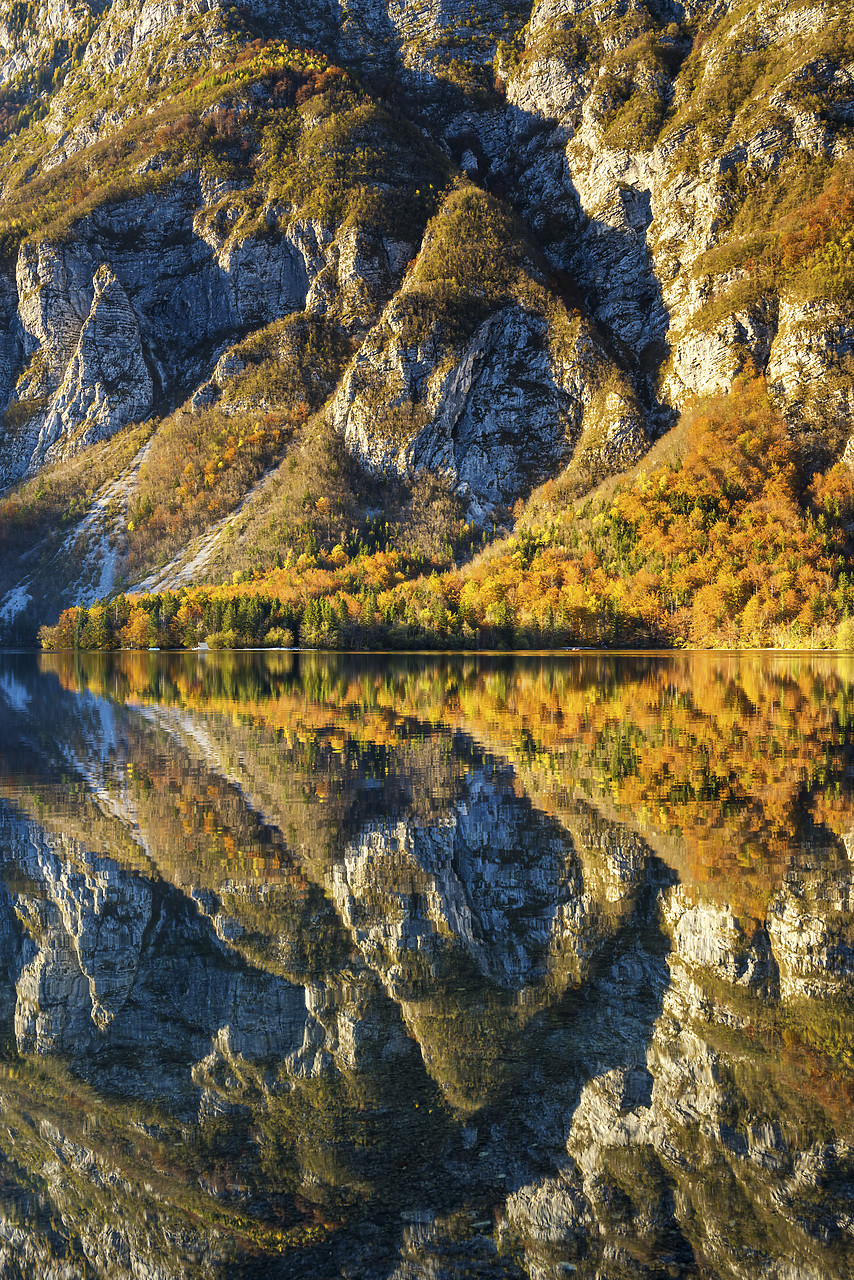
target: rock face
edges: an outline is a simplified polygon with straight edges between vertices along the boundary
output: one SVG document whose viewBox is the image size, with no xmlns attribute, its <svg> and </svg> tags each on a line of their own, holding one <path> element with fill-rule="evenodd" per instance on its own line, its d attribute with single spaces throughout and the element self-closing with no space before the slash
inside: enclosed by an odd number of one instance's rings
<svg viewBox="0 0 854 1280">
<path fill-rule="evenodd" d="M 48 242 L 21 246 L 17 274 L 20 320 L 26 364 L 12 395 L 13 412 L 23 423 L 8 439 L 3 464 L 6 482 L 114 433 L 128 422 L 145 420 L 155 404 L 166 404 L 210 368 L 210 352 L 222 349 L 229 339 L 306 306 L 311 282 L 328 270 L 327 257 L 338 263 L 343 252 L 329 229 L 303 221 L 275 237 L 235 236 L 228 220 L 210 219 L 199 184 L 187 179 L 168 192 L 100 212 L 83 226 L 73 245 Z M 390 289 L 393 278 L 388 270 L 376 287 Z M 308 309 L 321 312 L 327 308 L 311 299 Z M 342 249 L 354 253 L 347 239 Z"/>
<path fill-rule="evenodd" d="M 421 469 L 446 477 L 481 521 L 567 468 L 576 493 L 636 463 L 690 396 L 725 391 L 748 359 L 761 371 L 809 454 L 823 464 L 839 456 L 852 429 L 852 315 L 844 208 L 850 183 L 851 85 L 844 37 L 847 14 L 770 0 L 745 18 L 731 5 L 651 8 L 636 0 L 623 9 L 539 0 L 523 12 L 488 8 L 473 18 L 461 4 L 414 8 L 381 0 L 302 11 L 260 0 L 240 10 L 154 3 L 68 10 L 50 6 L 38 24 L 12 7 L 0 24 L 0 80 L 14 96 L 25 74 L 56 82 L 43 93 L 44 129 L 19 127 L 6 146 L 8 218 L 15 220 L 26 188 L 41 173 L 78 174 L 76 191 L 101 183 L 106 146 L 116 163 L 136 149 L 131 181 L 104 191 L 56 235 L 29 209 L 15 272 L 0 273 L 0 398 L 6 404 L 0 482 L 7 484 L 188 398 L 198 407 L 212 403 L 237 373 L 226 364 L 233 344 L 294 312 L 325 318 L 356 350 L 328 407 L 328 416 L 367 469 L 411 479 Z M 434 159 L 406 166 L 393 148 L 374 166 L 370 136 L 332 100 L 276 79 L 287 62 L 279 50 L 261 75 L 241 79 L 231 63 L 249 36 L 274 34 L 354 69 L 373 93 L 394 82 L 397 108 L 449 159 L 440 187 L 453 170 L 522 215 L 526 276 L 538 289 L 490 296 L 477 325 L 462 334 L 447 324 L 447 300 L 461 279 L 425 277 L 419 265 L 432 235 L 424 209 L 413 219 L 403 208 L 435 187 Z M 290 146 L 300 157 L 299 180 L 282 182 L 278 165 Z M 141 144 L 145 112 L 164 124 Z M 194 76 L 203 106 L 180 97 Z M 213 137 L 225 150 L 206 160 Z M 401 152 L 418 150 L 412 133 Z"/>
<path fill-rule="evenodd" d="M 728 386 L 733 369 L 748 352 L 760 368 L 766 367 L 777 328 L 778 297 L 772 288 L 748 308 L 718 302 L 719 319 L 711 323 L 702 313 L 739 278 L 736 272 L 716 274 L 704 256 L 738 235 L 740 198 L 726 178 L 739 165 L 747 183 L 769 183 L 774 169 L 798 151 L 835 157 L 847 144 L 831 130 L 810 130 L 807 114 L 794 108 L 794 83 L 821 74 L 810 61 L 810 42 L 822 24 L 818 8 L 797 22 L 779 6 L 757 11 L 748 23 L 730 23 L 723 10 L 698 11 L 689 18 L 704 31 L 703 50 L 686 61 L 685 14 L 668 14 L 666 29 L 655 29 L 659 18 L 640 5 L 632 6 L 620 31 L 607 4 L 594 9 L 605 47 L 599 64 L 571 33 L 584 30 L 577 7 L 536 4 L 528 28 L 525 55 L 509 76 L 508 96 L 519 110 L 557 124 L 549 145 L 560 149 L 560 165 L 539 134 L 533 143 L 521 138 L 515 160 L 530 217 L 536 218 L 544 184 L 565 210 L 563 236 L 553 238 L 548 251 L 575 273 L 599 322 L 643 364 L 661 365 L 669 345 L 670 361 L 663 364 L 666 398 L 677 404 L 687 392 L 704 392 Z M 770 128 L 762 107 L 748 96 L 714 128 L 699 117 L 696 100 L 714 93 L 713 81 L 725 81 L 741 41 L 752 37 L 771 39 L 769 60 L 780 78 L 776 92 L 777 129 Z M 630 109 L 644 102 L 651 122 L 655 95 L 670 105 L 672 120 L 659 133 Z M 788 64 L 779 52 L 788 42 L 794 49 Z M 537 56 L 543 46 L 553 48 L 559 56 Z"/>
<path fill-rule="evenodd" d="M 331 406 L 332 420 L 353 452 L 372 470 L 406 475 L 421 468 L 447 477 L 481 510 L 511 504 L 580 454 L 593 466 L 591 438 L 597 439 L 600 468 L 597 478 L 639 460 L 649 445 L 643 418 L 629 393 L 613 393 L 603 402 L 596 395 L 597 382 L 611 365 L 584 321 L 563 314 L 551 324 L 546 316 L 518 305 L 507 306 L 482 323 L 462 351 L 451 350 L 438 362 L 430 344 L 408 346 L 394 302 L 377 330 L 369 334 Z"/>
<path fill-rule="evenodd" d="M 29 470 L 61 456 L 64 441 L 57 450 L 52 445 L 61 437 L 73 437 L 78 447 L 112 434 L 128 422 L 141 420 L 152 407 L 153 383 L 143 356 L 139 326 L 124 290 L 109 267 L 102 265 L 94 276 L 92 306 L 80 332 L 76 348 L 65 371 L 63 380 L 50 402 L 29 465 Z"/>
</svg>

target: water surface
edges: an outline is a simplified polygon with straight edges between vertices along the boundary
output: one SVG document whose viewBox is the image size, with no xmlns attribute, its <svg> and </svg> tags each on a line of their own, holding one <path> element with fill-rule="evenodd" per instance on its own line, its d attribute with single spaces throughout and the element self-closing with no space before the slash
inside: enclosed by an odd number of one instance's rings
<svg viewBox="0 0 854 1280">
<path fill-rule="evenodd" d="M 842 1280 L 854 1274 L 854 789 L 854 659 L 748 655 L 370 656 L 146 654 L 10 657 L 0 661 L 0 1273 L 29 1278 L 351 1277 L 356 1280 L 686 1277 Z"/>
</svg>

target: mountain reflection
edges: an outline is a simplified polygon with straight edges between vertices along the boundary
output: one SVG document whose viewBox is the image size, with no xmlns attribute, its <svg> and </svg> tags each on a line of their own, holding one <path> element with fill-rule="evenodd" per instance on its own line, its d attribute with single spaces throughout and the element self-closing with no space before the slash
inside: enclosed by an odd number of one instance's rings
<svg viewBox="0 0 854 1280">
<path fill-rule="evenodd" d="M 463 1277 L 844 1277 L 854 1273 L 853 1019 L 854 815 L 852 732 L 854 661 L 834 656 L 690 655 L 499 657 L 136 654 L 7 658 L 0 669 L 0 1015 L 2 1019 L 0 1249 L 5 1274 L 26 1277 Z"/>
</svg>

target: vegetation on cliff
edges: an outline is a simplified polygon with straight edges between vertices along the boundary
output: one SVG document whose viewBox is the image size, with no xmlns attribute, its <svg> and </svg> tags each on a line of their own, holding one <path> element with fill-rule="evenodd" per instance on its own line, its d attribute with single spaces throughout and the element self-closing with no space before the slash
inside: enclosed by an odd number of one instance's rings
<svg viewBox="0 0 854 1280">
<path fill-rule="evenodd" d="M 657 464 L 653 453 L 630 482 L 604 489 L 577 507 L 561 489 L 560 481 L 545 484 L 517 514 L 515 533 L 460 567 L 451 563 L 452 548 L 428 558 L 411 545 L 407 550 L 367 544 L 355 528 L 342 524 L 354 507 L 320 498 L 308 504 L 313 545 L 306 551 L 305 528 L 295 527 L 282 566 L 241 575 L 228 584 L 135 596 L 64 612 L 57 626 L 43 628 L 39 638 L 46 648 L 250 646 L 441 648 L 530 648 L 572 645 L 851 646 L 854 602 L 848 527 L 854 513 L 854 476 L 840 463 L 807 481 L 800 468 L 798 452 L 760 377 L 745 371 L 730 394 L 696 403 L 680 424 L 683 452 Z"/>
<path fill-rule="evenodd" d="M 111 7 L 57 18 L 63 37 L 46 38 L 32 5 L 11 5 L 3 21 L 8 76 L 0 91 L 0 269 L 7 342 L 1 354 L 0 545 L 0 636 L 41 640 L 48 645 L 252 645 L 514 647 L 606 644 L 825 645 L 850 641 L 849 474 L 838 465 L 853 422 L 850 25 L 843 6 L 825 16 L 734 5 L 667 22 L 640 1 L 623 10 L 558 15 L 542 4 L 477 13 L 454 5 L 440 14 L 370 5 L 356 13 L 265 16 L 251 6 L 158 16 L 138 30 L 132 12 Z M 90 336 L 106 321 L 89 285 L 103 263 L 128 295 L 122 312 L 149 395 L 97 361 Z M 685 410 L 674 435 L 618 485 L 599 483 L 629 466 Z M 106 452 L 98 438 L 115 434 L 122 447 Z M 88 606 L 55 620 L 70 599 Z"/>
</svg>

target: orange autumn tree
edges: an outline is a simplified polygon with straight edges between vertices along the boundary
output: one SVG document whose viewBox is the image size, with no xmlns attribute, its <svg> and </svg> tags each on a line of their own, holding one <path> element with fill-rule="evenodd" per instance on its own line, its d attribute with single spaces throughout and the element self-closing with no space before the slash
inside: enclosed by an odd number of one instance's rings
<svg viewBox="0 0 854 1280">
<path fill-rule="evenodd" d="M 633 529 L 636 561 L 656 573 L 653 590 L 670 612 L 672 631 L 700 645 L 768 643 L 788 628 L 794 639 L 838 618 L 833 593 L 844 547 L 842 522 L 800 500 L 796 451 L 785 423 L 772 404 L 764 380 L 750 370 L 739 376 L 730 394 L 703 401 L 689 412 L 689 447 L 682 467 L 666 467 L 642 477 L 632 489 L 617 496 L 612 511 Z M 847 508 L 851 486 L 844 474 L 818 478 L 808 496 Z"/>
</svg>

